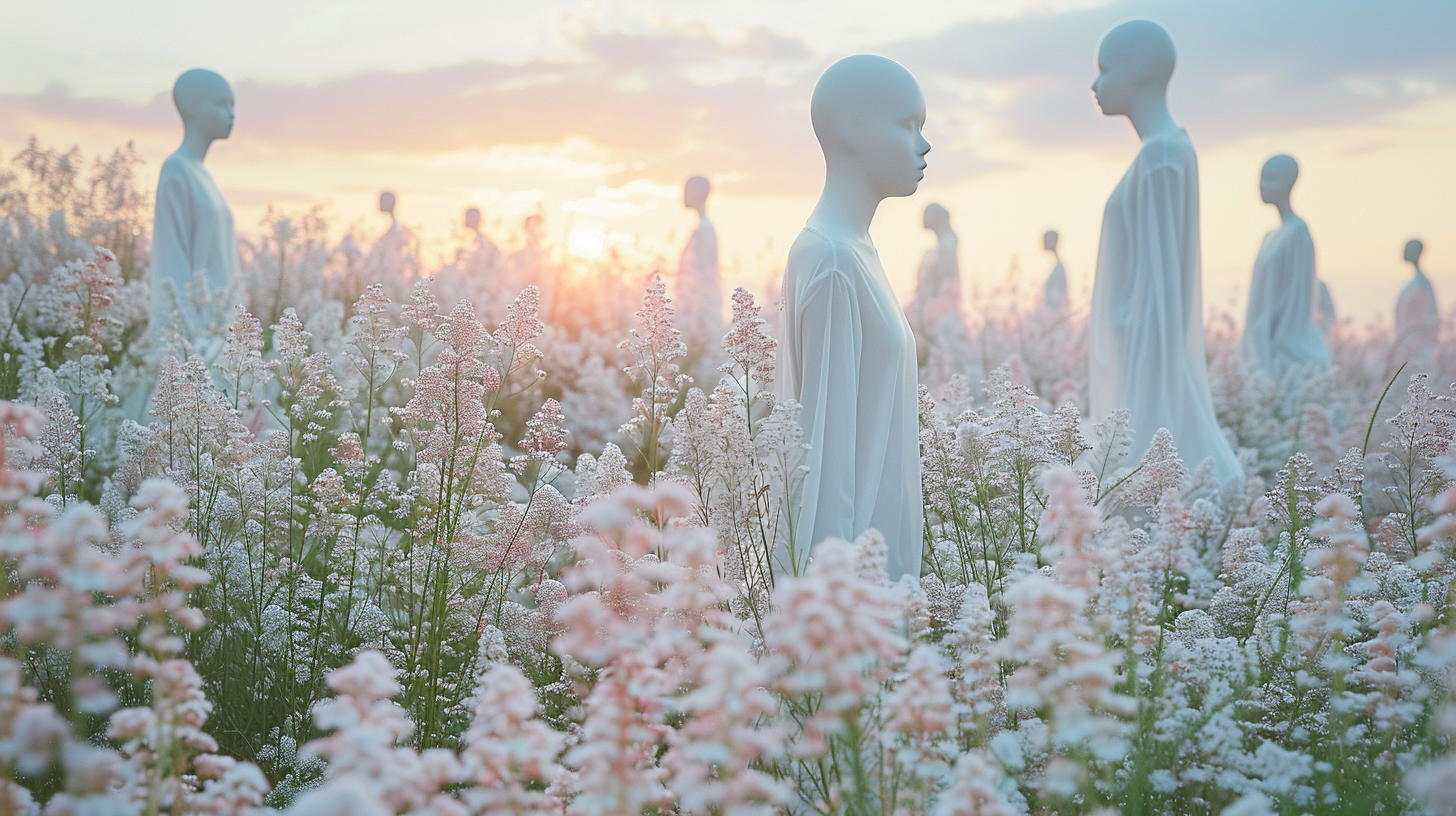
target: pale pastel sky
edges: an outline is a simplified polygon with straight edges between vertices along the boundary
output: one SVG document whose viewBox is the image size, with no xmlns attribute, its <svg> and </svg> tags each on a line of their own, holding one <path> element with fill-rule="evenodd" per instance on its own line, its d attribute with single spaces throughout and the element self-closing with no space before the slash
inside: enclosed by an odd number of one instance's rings
<svg viewBox="0 0 1456 816">
<path fill-rule="evenodd" d="M 1101 118 L 1088 93 L 1097 37 L 1122 18 L 1150 17 L 1169 27 L 1180 49 L 1170 105 L 1201 153 L 1206 304 L 1239 309 L 1259 240 L 1278 218 L 1257 196 L 1258 168 L 1272 153 L 1291 152 L 1303 166 L 1294 206 L 1309 222 L 1338 307 L 1361 318 L 1386 317 L 1409 272 L 1399 258 L 1406 238 L 1421 237 L 1438 296 L 1456 295 L 1456 3 L 1446 0 L 1069 0 L 828 0 L 534 0 L 530 3 L 447 0 L 268 0 L 223 4 L 154 0 L 32 3 L 0 0 L 0 152 L 11 156 L 29 135 L 94 154 L 133 140 L 154 172 L 181 135 L 168 93 L 175 75 L 196 65 L 222 72 L 236 87 L 238 120 L 232 139 L 216 145 L 207 162 L 247 231 L 268 203 L 295 210 L 322 203 L 335 226 L 383 230 L 373 203 L 382 188 L 398 193 L 400 218 L 444 245 L 467 205 L 482 206 L 489 227 L 507 234 L 528 212 L 543 211 L 552 235 L 605 233 L 608 241 L 674 248 L 693 223 L 678 199 L 682 177 L 703 172 L 715 181 L 712 209 L 730 282 L 766 289 L 818 192 L 823 166 L 808 123 L 807 102 L 817 72 L 841 55 L 867 50 L 899 59 L 918 76 L 927 94 L 931 168 L 917 196 L 885 203 L 874 234 L 893 282 L 908 295 L 919 255 L 930 242 L 918 215 L 930 200 L 946 204 L 960 235 L 968 292 L 1005 280 L 1014 264 L 1032 289 L 1052 265 L 1039 246 L 1044 229 L 1058 228 L 1074 289 L 1089 290 L 1102 205 L 1138 146 L 1125 120 Z"/>
</svg>

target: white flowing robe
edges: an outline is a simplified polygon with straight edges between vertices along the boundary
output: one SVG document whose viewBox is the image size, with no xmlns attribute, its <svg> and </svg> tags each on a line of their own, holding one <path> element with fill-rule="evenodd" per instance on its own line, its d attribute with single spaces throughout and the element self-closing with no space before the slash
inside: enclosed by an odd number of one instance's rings
<svg viewBox="0 0 1456 816">
<path fill-rule="evenodd" d="M 1211 456 L 1217 477 L 1224 481 L 1242 474 L 1237 458 L 1219 428 L 1209 391 L 1202 325 L 1198 171 L 1195 152 L 1185 130 L 1179 129 L 1174 135 L 1145 142 L 1134 161 L 1109 198 L 1104 213 L 1090 318 L 1090 389 L 1092 418 L 1100 421 L 1117 408 L 1128 409 L 1134 433 L 1134 455 L 1142 455 L 1159 427 L 1170 430 L 1182 458 L 1192 469 Z"/>
<path fill-rule="evenodd" d="M 201 274 L 213 296 L 225 291 L 237 277 L 239 263 L 232 213 L 205 166 L 174 154 L 163 161 L 156 196 L 150 267 L 154 319 L 159 328 L 170 323 L 170 315 L 174 310 L 182 325 L 174 327 L 189 339 L 197 340 L 201 320 L 188 295 L 195 276 Z"/>
<path fill-rule="evenodd" d="M 1295 216 L 1265 235 L 1255 263 L 1246 314 L 1242 353 L 1245 359 L 1276 380 L 1291 368 L 1310 366 L 1327 367 L 1331 360 L 1315 315 L 1317 286 L 1313 243 L 1305 221 Z"/>
<path fill-rule="evenodd" d="M 918 427 L 917 367 L 914 337 L 888 281 L 875 248 L 869 242 L 834 241 L 807 227 L 790 249 L 784 280 L 788 394 L 802 403 L 801 422 L 809 448 L 794 558 L 800 573 L 807 562 L 808 546 L 831 536 L 852 540 L 872 527 L 884 535 L 888 548 L 887 570 L 891 579 L 920 575 L 923 526 Z"/>
<path fill-rule="evenodd" d="M 691 351 L 715 355 L 724 334 L 718 248 L 715 228 L 704 217 L 685 245 L 681 255 L 675 285 L 681 324 Z"/>
<path fill-rule="evenodd" d="M 1440 325 L 1439 313 L 1433 289 L 1429 280 L 1422 271 L 1417 270 L 1414 277 L 1402 291 L 1397 300 L 1395 324 L 1397 343 L 1406 345 L 1414 352 L 1424 352 L 1434 345 L 1439 337 Z"/>
<path fill-rule="evenodd" d="M 1328 285 L 1322 280 L 1318 280 L 1317 285 L 1318 298 L 1317 303 L 1317 320 L 1322 332 L 1327 334 L 1336 326 L 1337 318 L 1333 302 Z"/>
<path fill-rule="evenodd" d="M 1054 312 L 1060 312 L 1066 309 L 1068 304 L 1068 284 L 1065 269 L 1061 259 L 1057 257 L 1055 265 L 1044 286 L 1043 305 L 1047 310 Z"/>
</svg>

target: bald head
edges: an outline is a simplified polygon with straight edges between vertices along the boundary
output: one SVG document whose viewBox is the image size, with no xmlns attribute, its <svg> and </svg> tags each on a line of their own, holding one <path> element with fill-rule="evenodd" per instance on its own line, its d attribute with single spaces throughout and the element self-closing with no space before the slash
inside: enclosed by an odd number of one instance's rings
<svg viewBox="0 0 1456 816">
<path fill-rule="evenodd" d="M 910 72 L 894 60 L 874 55 L 860 54 L 843 58 L 831 65 L 818 80 L 811 99 L 811 121 L 817 137 L 826 150 L 863 122 L 899 114 L 908 102 L 923 109 L 923 97 L 918 83 Z"/>
<path fill-rule="evenodd" d="M 1260 187 L 1262 200 L 1267 203 L 1278 205 L 1282 202 L 1287 202 L 1299 172 L 1298 164 L 1293 157 L 1281 154 L 1272 157 L 1266 161 L 1261 172 Z"/>
<path fill-rule="evenodd" d="M 192 69 L 181 74 L 174 84 L 173 93 L 174 103 L 187 128 L 208 139 L 227 138 L 232 128 L 234 100 L 232 89 L 226 80 L 214 72 L 203 69 Z"/>
<path fill-rule="evenodd" d="M 1145 139 L 1154 133 L 1166 132 L 1175 126 L 1166 108 L 1167 87 L 1176 62 L 1176 53 L 1170 36 L 1162 26 L 1147 20 L 1135 20 L 1118 25 L 1105 34 L 1099 46 L 1097 56 L 1098 76 L 1091 87 L 1102 114 L 1128 116 L 1141 137 Z"/>
<path fill-rule="evenodd" d="M 923 215 L 923 227 L 939 232 L 944 229 L 948 229 L 950 225 L 950 217 L 947 209 L 939 203 L 930 203 L 925 209 Z"/>
<path fill-rule="evenodd" d="M 710 181 L 705 176 L 692 176 L 685 181 L 684 188 L 684 206 L 702 212 L 705 208 L 707 198 L 711 189 Z"/>
<path fill-rule="evenodd" d="M 1164 86 L 1169 82 L 1176 64 L 1176 50 L 1170 34 L 1160 25 L 1149 20 L 1133 20 L 1118 25 L 1105 34 L 1098 48 L 1098 63 L 1105 69 L 1114 65 L 1121 67 L 1128 72 L 1129 78 L 1140 83 Z"/>
<path fill-rule="evenodd" d="M 1406 244 L 1404 250 L 1404 260 L 1418 267 L 1418 265 L 1424 249 L 1423 242 L 1416 239 L 1411 239 Z"/>
<path fill-rule="evenodd" d="M 918 83 L 908 70 L 895 61 L 875 55 L 853 55 L 833 63 L 818 80 L 811 99 L 811 122 L 825 155 L 827 172 L 831 178 L 855 179 L 854 186 L 881 197 L 913 195 L 922 177 L 930 147 L 920 132 L 925 120 L 925 101 Z"/>
</svg>

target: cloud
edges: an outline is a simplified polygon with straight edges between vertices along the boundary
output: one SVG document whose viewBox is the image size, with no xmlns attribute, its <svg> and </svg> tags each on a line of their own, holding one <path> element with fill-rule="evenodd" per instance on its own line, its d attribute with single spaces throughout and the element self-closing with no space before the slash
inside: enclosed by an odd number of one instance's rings
<svg viewBox="0 0 1456 816">
<path fill-rule="evenodd" d="M 692 173 L 730 176 L 736 193 L 812 193 L 819 182 L 822 168 L 807 117 L 807 100 L 818 69 L 825 62 L 801 42 L 759 29 L 726 41 L 701 30 L 682 28 L 648 34 L 588 31 L 578 34 L 579 60 L 539 60 L 513 65 L 482 61 L 410 73 L 368 72 L 304 87 L 245 81 L 235 83 L 239 135 L 269 143 L 342 151 L 439 152 L 482 146 L 560 144 L 581 138 L 613 151 L 623 175 L 675 182 Z M 72 97 L 62 90 L 0 98 L 0 106 L 81 122 L 101 122 L 152 130 L 176 130 L 177 120 L 168 95 L 160 94 L 145 105 Z"/>
<path fill-rule="evenodd" d="M 412 72 L 373 71 L 302 86 L 242 80 L 236 84 L 239 137 L 262 144 L 348 152 L 428 154 L 484 150 L 503 155 L 586 144 L 610 167 L 609 184 L 639 178 L 674 184 L 693 172 L 719 177 L 732 193 L 814 195 L 822 176 L 822 161 L 806 114 L 813 81 L 831 59 L 794 38 L 759 27 L 726 39 L 691 23 L 641 32 L 608 31 L 587 26 L 570 33 L 577 51 L 574 59 L 537 59 L 515 64 L 481 61 Z M 1180 47 L 1180 62 L 1172 90 L 1174 113 L 1204 146 L 1266 132 L 1360 123 L 1456 89 L 1455 4 L 1449 0 L 1275 0 L 1116 0 L 1100 8 L 963 23 L 929 37 L 889 44 L 879 51 L 905 62 L 921 79 L 930 101 L 933 181 L 946 184 L 1005 166 L 982 157 L 986 139 L 1009 139 L 1040 150 L 1128 147 L 1127 130 L 1104 120 L 1092 104 L 1093 51 L 1100 35 L 1118 20 L 1145 15 L 1166 24 Z M 38 94 L 0 96 L 0 121 L 17 111 L 77 122 L 172 133 L 178 125 L 166 92 L 141 105 L 76 97 L 56 87 Z"/>
<path fill-rule="evenodd" d="M 1174 113 L 1202 145 L 1235 140 L 1255 134 L 1361 123 L 1456 89 L 1456 50 L 1450 46 L 1456 27 L 1456 4 L 1446 0 L 1407 0 L 1385 3 L 1344 0 L 1118 0 L 1099 8 L 962 24 L 930 37 L 895 44 L 886 51 L 922 75 L 985 83 L 1011 89 L 1004 99 L 969 102 L 932 89 L 931 104 L 974 108 L 1006 135 L 1035 146 L 1055 148 L 1127 144 L 1126 128 L 1108 128 L 1092 102 L 1089 86 L 1095 76 L 1094 51 L 1100 36 L 1116 22 L 1135 17 L 1154 19 L 1169 28 L 1179 48 L 1179 63 L 1170 93 Z"/>
</svg>

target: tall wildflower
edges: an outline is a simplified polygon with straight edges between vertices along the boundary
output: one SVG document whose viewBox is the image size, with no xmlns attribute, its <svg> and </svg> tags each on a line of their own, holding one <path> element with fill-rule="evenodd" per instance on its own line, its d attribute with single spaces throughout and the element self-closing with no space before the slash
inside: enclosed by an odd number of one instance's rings
<svg viewBox="0 0 1456 816">
<path fill-rule="evenodd" d="M 784 712 L 794 729 L 789 759 L 798 794 L 806 806 L 864 812 L 880 797 L 872 762 L 865 754 L 864 743 L 877 739 L 866 709 L 889 676 L 892 665 L 903 657 L 907 645 L 897 631 L 901 609 L 892 587 L 869 582 L 858 575 L 856 546 L 832 538 L 818 545 L 806 575 L 781 578 L 773 594 L 774 612 L 763 623 L 764 644 L 777 661 L 777 675 L 770 686 L 783 700 Z"/>
<path fill-rule="evenodd" d="M 637 314 L 639 325 L 630 330 L 630 337 L 620 345 L 630 353 L 635 362 L 625 370 L 642 393 L 633 399 L 634 417 L 621 427 L 621 432 L 636 446 L 649 476 L 659 471 L 663 463 L 662 439 L 670 424 L 669 411 L 690 379 L 680 372 L 679 363 L 686 355 L 686 347 L 672 321 L 673 312 L 661 277 L 654 275 Z"/>
</svg>

